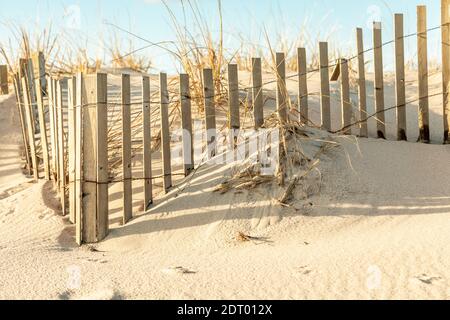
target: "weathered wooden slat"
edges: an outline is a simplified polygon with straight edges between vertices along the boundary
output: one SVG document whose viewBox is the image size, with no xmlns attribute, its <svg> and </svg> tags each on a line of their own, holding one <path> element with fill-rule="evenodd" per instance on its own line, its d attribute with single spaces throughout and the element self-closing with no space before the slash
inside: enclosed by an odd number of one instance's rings
<svg viewBox="0 0 450 320">
<path fill-rule="evenodd" d="M 217 137 L 216 124 L 215 99 L 214 100 L 215 93 L 214 84 L 213 73 L 212 69 L 204 69 L 203 72 L 204 103 L 205 113 L 205 126 L 207 141 L 207 152 L 208 160 L 216 156 L 217 149 L 216 142 Z"/>
<path fill-rule="evenodd" d="M 240 106 L 239 97 L 239 87 L 238 72 L 238 68 L 237 64 L 228 64 L 228 93 L 229 97 L 228 101 L 229 105 L 229 110 L 228 129 L 240 129 L 240 111 L 239 104 Z"/>
<path fill-rule="evenodd" d="M 130 76 L 123 73 L 122 78 L 122 153 L 122 160 L 123 182 L 123 224 L 125 224 L 132 219 L 133 214 L 132 213 L 133 206 L 132 205 L 132 143 L 131 130 L 131 89 Z"/>
<path fill-rule="evenodd" d="M 417 6 L 418 54 L 418 75 L 419 97 L 419 136 L 418 140 L 421 142 L 428 143 L 430 142 L 429 109 L 428 86 L 428 52 L 427 47 L 428 43 L 427 38 L 427 15 L 426 6 Z"/>
<path fill-rule="evenodd" d="M 76 82 L 75 89 L 76 87 L 75 114 L 75 212 L 76 234 L 76 240 L 77 244 L 81 245 L 83 241 L 82 237 L 83 221 L 82 217 L 83 203 L 83 188 L 82 190 L 83 182 L 83 165 L 82 161 L 83 143 L 83 108 L 82 104 L 83 98 L 83 73 L 77 73 Z"/>
<path fill-rule="evenodd" d="M 83 193 L 82 222 L 82 236 L 83 243 L 95 243 L 104 239 L 108 233 L 109 229 L 108 210 L 108 176 L 107 145 L 107 75 L 99 73 L 86 76 L 83 82 L 83 169 L 83 183 L 82 187 Z"/>
<path fill-rule="evenodd" d="M 59 172 L 60 174 L 59 167 L 59 147 L 58 134 L 57 125 L 58 121 L 57 110 L 57 90 L 56 79 L 50 78 L 51 83 L 50 87 L 51 91 L 52 106 L 51 111 L 52 115 L 51 116 L 52 120 L 51 127 L 53 128 L 52 145 L 53 159 L 54 167 L 53 176 L 54 180 L 54 184 L 57 189 L 59 188 Z M 52 129 L 51 132 L 52 135 Z"/>
<path fill-rule="evenodd" d="M 64 123 L 63 100 L 63 89 L 67 87 L 67 79 L 62 79 L 57 82 L 57 122 L 58 150 L 59 172 L 58 177 L 59 187 L 59 191 L 61 203 L 62 214 L 64 217 L 67 213 L 66 200 L 66 177 L 65 154 Z"/>
<path fill-rule="evenodd" d="M 69 207 L 69 218 L 71 223 L 74 224 L 76 223 L 76 203 L 77 205 L 76 196 L 76 154 L 77 152 L 76 135 L 76 77 L 73 77 L 68 80 L 68 113 L 67 111 L 68 119 L 68 145 L 67 149 L 68 161 L 68 183 L 69 195 L 68 199 Z"/>
<path fill-rule="evenodd" d="M 228 128 L 230 132 L 229 139 L 230 137 L 230 147 L 234 150 L 236 146 L 239 133 L 240 125 L 240 108 L 239 87 L 238 72 L 238 68 L 237 64 L 228 64 L 228 104 L 229 102 Z"/>
<path fill-rule="evenodd" d="M 25 157 L 28 175 L 32 175 L 31 166 L 31 161 L 29 145 L 26 124 L 26 120 L 24 106 L 23 96 L 22 89 L 22 85 L 20 79 L 19 74 L 14 74 L 14 80 L 13 78 L 14 87 L 16 98 L 16 102 L 18 110 L 22 133 L 22 138 Z"/>
<path fill-rule="evenodd" d="M 397 139 L 400 141 L 406 141 L 407 139 L 406 103 L 405 74 L 404 39 L 404 35 L 403 14 L 395 14 L 394 18 L 395 40 L 395 59 L 396 79 L 395 83 L 396 89 L 397 122 Z"/>
<path fill-rule="evenodd" d="M 189 75 L 185 74 L 180 74 L 180 90 L 181 112 L 182 129 L 183 131 L 182 135 L 183 143 L 183 151 L 184 171 L 186 177 L 194 170 L 194 152 L 192 122 L 191 102 L 190 89 L 190 84 Z"/>
<path fill-rule="evenodd" d="M 374 56 L 375 82 L 375 99 L 377 126 L 377 137 L 382 139 L 386 139 L 385 113 L 384 86 L 384 79 L 382 50 L 382 26 L 381 22 L 374 22 L 373 27 Z"/>
<path fill-rule="evenodd" d="M 0 65 L 0 94 L 5 95 L 9 94 L 8 74 L 8 67 L 5 65 Z"/>
<path fill-rule="evenodd" d="M 352 105 L 350 99 L 350 87 L 349 80 L 348 61 L 345 59 L 340 59 L 339 63 L 340 67 L 341 89 L 341 97 L 342 119 L 342 126 L 344 134 L 348 135 L 352 133 L 351 127 L 352 113 L 353 115 L 352 109 Z"/>
<path fill-rule="evenodd" d="M 254 114 L 255 130 L 259 129 L 264 123 L 264 109 L 263 111 L 264 105 L 263 89 L 262 78 L 262 67 L 261 58 L 252 58 L 252 95 Z"/>
<path fill-rule="evenodd" d="M 288 120 L 288 101 L 289 97 L 288 92 L 286 86 L 286 67 L 285 54 L 280 52 L 276 53 L 276 60 L 277 82 L 277 110 L 279 118 L 282 123 L 286 123 Z"/>
<path fill-rule="evenodd" d="M 99 72 L 97 75 L 97 143 L 97 178 L 98 176 L 97 191 L 98 237 L 98 241 L 103 240 L 107 235 L 109 231 L 109 198 L 108 191 L 109 179 L 108 156 L 108 139 L 107 135 L 108 131 L 107 92 L 107 75 Z"/>
<path fill-rule="evenodd" d="M 46 180 L 50 180 L 50 167 L 49 152 L 47 134 L 47 128 L 45 118 L 44 102 L 43 97 L 44 93 L 42 89 L 42 79 L 39 77 L 34 77 L 34 88 L 36 95 L 36 100 L 39 120 L 40 136 L 43 162 L 45 178 Z M 39 54 L 33 56 L 29 63 L 31 64 L 33 69 L 42 69 L 41 65 L 42 61 Z"/>
<path fill-rule="evenodd" d="M 304 124 L 308 124 L 309 120 L 308 92 L 307 75 L 307 69 L 306 48 L 298 48 L 297 52 L 297 56 L 298 62 L 297 60 L 298 69 L 299 93 L 298 91 L 299 99 L 299 116 L 300 122 Z"/>
<path fill-rule="evenodd" d="M 441 0 L 441 20 L 442 42 L 442 66 L 443 88 L 443 100 L 444 142 L 446 144 L 450 144 L 450 137 L 449 133 L 450 121 L 450 0 Z"/>
<path fill-rule="evenodd" d="M 319 45 L 320 74 L 321 90 L 320 94 L 321 96 L 321 115 L 322 129 L 327 131 L 331 131 L 331 125 L 330 92 L 329 73 L 328 50 L 328 42 L 320 42 Z"/>
<path fill-rule="evenodd" d="M 169 122 L 169 96 L 167 86 L 167 74 L 161 72 L 160 77 L 160 98 L 161 128 L 161 145 L 163 165 L 163 187 L 166 193 L 168 192 L 172 186 L 171 158 L 171 142 Z"/>
<path fill-rule="evenodd" d="M 151 121 L 150 98 L 150 82 L 149 77 L 145 76 L 142 79 L 142 96 L 143 104 L 142 108 L 143 116 L 143 157 L 144 163 L 143 167 L 144 183 L 144 207 L 147 211 L 149 207 L 153 202 L 152 187 L 152 155 L 151 144 L 152 140 L 151 133 Z"/>
<path fill-rule="evenodd" d="M 364 45 L 363 38 L 363 31 L 361 28 L 357 28 L 357 41 L 358 63 L 358 92 L 359 108 L 360 134 L 359 132 L 360 137 L 368 137 L 368 124 L 366 120 L 368 116 L 367 111 L 367 95 L 366 88 L 365 65 Z"/>
<path fill-rule="evenodd" d="M 33 123 L 33 119 L 31 114 L 32 112 L 29 99 L 29 95 L 27 91 L 28 86 L 25 77 L 22 77 L 23 98 L 24 102 L 24 107 L 26 115 L 27 130 L 28 138 L 30 149 L 30 154 L 32 166 L 34 181 L 38 181 L 39 177 L 38 170 L 38 164 L 36 152 L 35 136 L 33 128 L 34 128 Z"/>
</svg>

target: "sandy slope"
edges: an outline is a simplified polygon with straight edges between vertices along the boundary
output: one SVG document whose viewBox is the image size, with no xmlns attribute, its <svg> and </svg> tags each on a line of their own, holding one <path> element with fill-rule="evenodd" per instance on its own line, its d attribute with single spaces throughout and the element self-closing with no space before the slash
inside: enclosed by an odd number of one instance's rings
<svg viewBox="0 0 450 320">
<path fill-rule="evenodd" d="M 0 146 L 0 298 L 101 299 L 125 298 L 182 299 L 222 298 L 231 299 L 300 299 L 361 298 L 365 299 L 406 298 L 450 298 L 450 165 L 450 150 L 447 146 L 391 142 L 369 139 L 335 138 L 341 146 L 322 155 L 320 167 L 322 181 L 313 186 L 313 196 L 304 201 L 297 201 L 298 211 L 288 208 L 282 209 L 272 200 L 275 195 L 273 190 L 263 187 L 255 191 L 220 195 L 210 192 L 229 173 L 230 167 L 210 166 L 202 167 L 194 178 L 166 197 L 158 201 L 149 214 L 138 217 L 125 227 L 115 227 L 106 241 L 95 247 L 76 247 L 73 243 L 73 228 L 57 215 L 58 209 L 49 184 L 29 184 L 21 173 L 18 153 L 20 141 L 4 138 L 11 135 L 17 137 L 17 124 L 7 116 L 13 109 L 13 100 L 2 101 L 0 115 L 2 124 Z M 234 239 L 239 231 L 258 237 L 259 241 L 239 242 Z M 439 127 L 435 126 L 433 137 L 439 140 Z M 439 113 L 440 102 L 436 102 L 435 114 Z M 415 88 L 410 88 L 408 94 L 413 97 Z M 415 114 L 409 116 L 413 127 Z M 433 113 L 433 123 L 439 123 Z"/>
</svg>

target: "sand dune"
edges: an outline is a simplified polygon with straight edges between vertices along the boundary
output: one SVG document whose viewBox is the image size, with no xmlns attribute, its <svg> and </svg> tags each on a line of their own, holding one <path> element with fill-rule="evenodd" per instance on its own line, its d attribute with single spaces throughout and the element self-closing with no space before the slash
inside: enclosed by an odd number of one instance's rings
<svg viewBox="0 0 450 320">
<path fill-rule="evenodd" d="M 14 104 L 11 98 L 1 101 L 1 123 L 0 166 L 0 299 L 7 299 L 251 299 L 450 299 L 450 165 L 450 149 L 440 144 L 439 116 L 441 103 L 438 97 L 432 100 L 432 124 L 434 145 L 341 137 L 329 137 L 340 146 L 323 154 L 319 165 L 320 175 L 312 175 L 305 189 L 298 188 L 292 208 L 283 208 L 276 201 L 277 191 L 267 186 L 220 195 L 211 191 L 230 174 L 231 166 L 208 165 L 201 167 L 194 177 L 183 182 L 168 195 L 160 199 L 147 214 L 141 214 L 125 227 L 114 226 L 108 238 L 99 245 L 76 247 L 73 241 L 74 228 L 58 215 L 58 207 L 49 183 L 32 184 L 23 176 L 19 163 L 20 140 L 5 139 L 8 135 L 18 136 L 16 120 L 3 117 L 13 112 Z M 411 105 L 408 116 L 412 142 L 417 138 L 415 105 Z M 439 75 L 433 75 L 429 85 L 439 91 Z M 390 136 L 394 135 L 393 116 L 387 116 Z M 318 100 L 311 97 L 313 115 L 317 118 Z M 314 152 L 319 146 L 305 140 L 305 149 Z M 237 241 L 238 232 L 251 236 L 250 241 Z M 335 93 L 334 103 L 335 117 L 339 114 L 339 102 Z M 408 87 L 409 98 L 414 96 L 416 88 Z M 374 135 L 374 122 L 370 122 L 371 134 Z M 317 84 L 312 78 L 311 93 Z M 295 83 L 289 87 L 294 96 Z M 392 102 L 392 88 L 387 99 Z"/>
</svg>

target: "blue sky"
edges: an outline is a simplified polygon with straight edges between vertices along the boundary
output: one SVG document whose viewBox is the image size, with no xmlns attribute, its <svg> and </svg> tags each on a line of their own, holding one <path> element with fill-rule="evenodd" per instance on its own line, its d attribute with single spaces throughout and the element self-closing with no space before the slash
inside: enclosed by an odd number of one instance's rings
<svg viewBox="0 0 450 320">
<path fill-rule="evenodd" d="M 365 32 L 365 42 L 367 47 L 371 46 L 371 21 L 380 19 L 383 23 L 383 40 L 387 41 L 393 39 L 393 13 L 401 13 L 405 14 L 405 33 L 416 32 L 416 5 L 425 4 L 428 8 L 428 26 L 432 27 L 440 25 L 440 0 L 299 0 L 222 0 L 225 38 L 225 46 L 231 50 L 236 48 L 240 43 L 240 38 L 257 45 L 265 45 L 263 31 L 265 27 L 273 41 L 282 36 L 293 41 L 299 33 L 302 24 L 318 41 L 330 34 L 330 41 L 344 52 L 354 49 L 355 27 L 363 27 Z M 109 45 L 110 39 L 109 33 L 115 30 L 124 42 L 131 36 L 105 24 L 111 22 L 140 36 L 153 42 L 174 40 L 174 34 L 170 25 L 169 16 L 163 4 L 158 0 L 17 0 L 13 1 L 2 1 L 2 8 L 0 12 L 0 40 L 4 45 L 11 36 L 9 29 L 10 24 L 22 25 L 31 30 L 38 30 L 47 26 L 51 20 L 54 32 L 62 30 L 71 36 L 71 41 L 88 47 L 90 54 L 108 60 L 104 48 Z M 196 0 L 212 30 L 218 31 L 218 19 L 217 2 L 213 0 Z M 173 63 L 165 52 L 153 47 L 140 53 L 152 56 L 155 61 L 156 70 L 166 70 L 172 68 Z M 430 58 L 438 59 L 440 53 L 436 46 L 439 41 L 439 31 L 430 32 Z M 415 37 L 406 41 L 407 56 L 413 58 L 416 51 Z M 178 17 L 182 17 L 181 7 L 178 0 L 166 0 Z M 143 41 L 132 37 L 136 49 L 147 44 Z M 385 62 L 388 67 L 393 62 L 388 58 Z"/>
</svg>

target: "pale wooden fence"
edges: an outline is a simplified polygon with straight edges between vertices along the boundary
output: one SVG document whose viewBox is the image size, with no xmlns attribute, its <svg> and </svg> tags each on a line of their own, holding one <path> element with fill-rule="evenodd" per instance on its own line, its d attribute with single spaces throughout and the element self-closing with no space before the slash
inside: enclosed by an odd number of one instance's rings
<svg viewBox="0 0 450 320">
<path fill-rule="evenodd" d="M 40 53 L 29 59 L 21 59 L 19 72 L 13 75 L 13 79 L 22 131 L 27 168 L 36 180 L 43 176 L 46 180 L 53 180 L 55 188 L 59 193 L 63 215 L 69 214 L 71 222 L 76 225 L 76 240 L 78 244 L 99 242 L 107 236 L 109 228 L 109 204 L 108 185 L 112 182 L 109 176 L 108 141 L 108 119 L 109 91 L 107 83 L 108 75 L 103 73 L 89 74 L 79 74 L 66 78 L 57 79 L 45 73 L 44 56 Z M 276 95 L 278 120 L 282 123 L 295 121 L 303 125 L 309 125 L 308 74 L 312 72 L 320 72 L 320 95 L 321 129 L 331 131 L 330 81 L 340 80 L 342 117 L 341 129 L 332 133 L 350 134 L 352 128 L 357 128 L 359 137 L 368 137 L 367 121 L 371 118 L 377 118 L 377 137 L 386 139 L 385 111 L 397 110 L 397 140 L 406 140 L 408 136 L 406 123 L 405 70 L 403 14 L 394 15 L 395 72 L 396 106 L 386 107 L 384 87 L 382 26 L 380 22 L 373 22 L 373 48 L 364 50 L 362 29 L 356 29 L 357 52 L 355 56 L 330 63 L 328 55 L 328 43 L 319 42 L 320 67 L 316 70 L 307 71 L 306 49 L 298 48 L 298 71 L 295 76 L 298 81 L 298 110 L 289 110 L 285 53 L 276 53 L 276 72 L 274 76 L 277 86 Z M 133 218 L 133 196 L 132 151 L 131 106 L 138 106 L 140 110 L 143 164 L 141 181 L 144 191 L 143 209 L 147 211 L 153 202 L 152 137 L 153 114 L 150 105 L 159 105 L 159 122 L 161 143 L 163 188 L 167 193 L 173 186 L 169 113 L 170 98 L 167 75 L 162 72 L 159 76 L 158 102 L 151 102 L 150 77 L 141 76 L 141 94 L 139 102 L 131 103 L 130 75 L 121 75 L 121 89 L 119 106 L 121 111 L 120 148 L 123 194 L 123 225 Z M 426 6 L 419 6 L 417 10 L 418 79 L 419 89 L 419 140 L 426 143 L 430 142 L 427 41 Z M 183 157 L 183 175 L 188 176 L 194 169 L 192 100 L 189 75 L 181 74 L 179 78 L 179 90 L 177 94 L 180 101 Z M 215 91 L 212 69 L 203 69 L 204 129 L 206 133 L 207 157 L 212 158 L 217 155 L 216 144 L 217 135 Z M 450 0 L 442 0 L 442 7 L 443 83 L 444 143 L 450 143 L 448 132 L 450 119 L 450 49 L 449 14 Z M 228 67 L 228 129 L 237 131 L 241 128 L 238 66 L 231 63 Z M 252 88 L 252 96 L 254 129 L 260 129 L 264 124 L 264 100 L 261 58 L 252 58 Z M 367 98 L 365 66 L 365 52 L 374 52 L 375 98 L 375 114 L 367 115 Z M 350 97 L 349 60 L 356 60 L 357 70 L 358 106 L 353 106 Z M 2 93 L 7 92 L 4 86 L 5 68 L 0 67 L 0 78 Z M 358 112 L 353 123 L 355 108 Z M 335 72 L 329 74 L 331 67 Z"/>
</svg>

